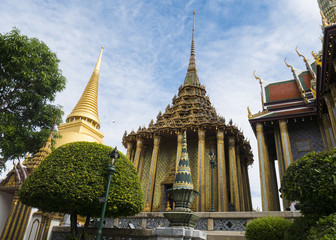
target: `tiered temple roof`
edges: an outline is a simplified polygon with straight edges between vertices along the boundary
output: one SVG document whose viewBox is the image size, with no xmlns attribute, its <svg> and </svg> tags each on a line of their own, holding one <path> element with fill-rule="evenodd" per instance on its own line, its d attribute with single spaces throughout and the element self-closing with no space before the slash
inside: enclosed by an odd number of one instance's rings
<svg viewBox="0 0 336 240">
<path fill-rule="evenodd" d="M 285 59 L 286 65 L 290 68 L 293 74 L 293 79 L 270 83 L 260 80 L 260 78 L 256 77 L 259 81 L 261 85 L 262 102 L 263 106 L 263 111 L 253 115 L 249 112 L 249 121 L 252 123 L 263 121 L 269 121 L 282 119 L 290 117 L 299 117 L 317 114 L 316 99 L 316 64 L 314 60 L 307 59 L 297 51 L 299 56 L 303 57 L 306 66 L 305 70 L 297 69 L 288 64 Z"/>
</svg>

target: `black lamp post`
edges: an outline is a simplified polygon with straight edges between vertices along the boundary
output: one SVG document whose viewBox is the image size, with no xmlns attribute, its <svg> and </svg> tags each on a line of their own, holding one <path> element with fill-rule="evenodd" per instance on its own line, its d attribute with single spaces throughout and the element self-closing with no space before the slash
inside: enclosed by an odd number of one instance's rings
<svg viewBox="0 0 336 240">
<path fill-rule="evenodd" d="M 117 147 L 115 147 L 113 151 L 109 154 L 109 156 L 111 159 L 111 163 L 108 165 L 107 170 L 107 184 L 105 193 L 105 197 L 103 197 L 99 198 L 99 202 L 103 202 L 104 203 L 101 214 L 99 228 L 98 227 L 97 238 L 95 239 L 100 240 L 102 233 L 102 231 L 104 219 L 107 203 L 108 196 L 110 187 L 110 183 L 113 175 L 115 171 L 114 160 L 119 158 L 120 156 L 117 150 Z"/>
<path fill-rule="evenodd" d="M 214 151 L 212 149 L 209 154 L 210 156 L 211 172 L 211 212 L 215 212 L 214 203 L 214 174 L 213 170 L 214 172 L 214 167 L 217 165 L 214 159 L 215 155 Z"/>
</svg>

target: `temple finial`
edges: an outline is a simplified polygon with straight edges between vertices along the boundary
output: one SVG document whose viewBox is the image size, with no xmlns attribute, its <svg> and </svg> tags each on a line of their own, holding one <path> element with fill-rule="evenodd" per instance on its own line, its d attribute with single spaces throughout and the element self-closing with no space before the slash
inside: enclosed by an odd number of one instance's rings
<svg viewBox="0 0 336 240">
<path fill-rule="evenodd" d="M 188 84 L 193 85 L 200 85 L 199 79 L 198 77 L 196 65 L 195 48 L 194 38 L 195 26 L 195 9 L 193 12 L 193 23 L 192 36 L 191 51 L 189 63 L 187 73 L 185 78 L 184 85 Z"/>
<path fill-rule="evenodd" d="M 253 73 L 253 74 L 256 79 L 259 80 L 260 87 L 261 91 L 261 98 L 262 106 L 262 110 L 264 110 L 264 106 L 263 91 L 262 82 L 260 78 L 256 76 L 255 71 L 255 69 Z"/>
<path fill-rule="evenodd" d="M 297 49 L 295 49 L 298 55 L 299 56 L 303 58 L 305 63 L 307 63 L 307 59 L 304 57 L 306 56 L 304 56 L 298 52 L 297 47 L 295 48 Z"/>
<path fill-rule="evenodd" d="M 100 123 L 98 113 L 98 88 L 99 74 L 101 62 L 102 54 L 104 48 L 102 46 L 98 59 L 91 77 L 80 99 L 77 104 L 73 110 L 68 116 L 66 121 L 69 122 L 77 119 L 84 119 L 90 123 L 98 129 L 100 128 Z"/>
<path fill-rule="evenodd" d="M 294 73 L 294 68 L 286 62 L 286 58 L 285 57 L 284 61 L 287 67 L 291 68 L 292 73 Z"/>
</svg>

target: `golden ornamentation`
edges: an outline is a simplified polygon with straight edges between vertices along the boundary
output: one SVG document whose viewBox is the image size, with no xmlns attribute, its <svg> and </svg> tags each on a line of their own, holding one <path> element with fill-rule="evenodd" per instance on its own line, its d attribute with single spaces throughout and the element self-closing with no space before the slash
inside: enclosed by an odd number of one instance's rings
<svg viewBox="0 0 336 240">
<path fill-rule="evenodd" d="M 320 8 L 320 15 L 321 13 L 323 27 L 329 26 L 330 25 L 327 20 L 324 14 Z"/>
<path fill-rule="evenodd" d="M 322 67 L 322 64 L 321 59 L 318 55 L 313 52 L 315 51 L 312 51 L 312 54 L 315 60 L 315 63 L 320 66 Z"/>
<path fill-rule="evenodd" d="M 253 115 L 252 115 L 250 110 L 248 106 L 247 109 L 248 113 L 248 117 L 249 119 L 253 117 Z"/>
</svg>

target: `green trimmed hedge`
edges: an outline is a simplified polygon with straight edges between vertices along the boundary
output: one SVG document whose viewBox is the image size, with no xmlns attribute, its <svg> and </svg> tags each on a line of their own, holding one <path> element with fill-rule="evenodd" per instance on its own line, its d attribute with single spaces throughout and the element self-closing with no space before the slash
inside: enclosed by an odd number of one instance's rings
<svg viewBox="0 0 336 240">
<path fill-rule="evenodd" d="M 102 207 L 97 198 L 105 195 L 107 167 L 111 160 L 108 156 L 112 148 L 101 144 L 89 142 L 75 142 L 61 146 L 51 153 L 29 177 L 24 182 L 19 192 L 19 199 L 25 204 L 39 209 L 46 212 L 76 213 L 85 216 L 99 217 Z M 115 161 L 115 165 L 116 171 L 111 181 L 111 185 L 106 212 L 106 217 L 113 217 L 134 215 L 140 212 L 143 208 L 143 195 L 139 178 L 136 170 L 133 164 L 120 152 L 120 159 Z"/>
<path fill-rule="evenodd" d="M 260 218 L 252 220 L 252 221 L 247 224 L 245 232 L 245 236 L 247 240 L 283 240 L 284 238 L 285 231 L 292 225 L 292 222 L 288 220 L 278 217 L 263 217 L 265 218 Z"/>
<path fill-rule="evenodd" d="M 321 152 L 314 152 L 307 154 L 294 162 L 288 167 L 281 181 L 281 187 L 284 198 L 293 201 L 299 201 L 301 212 L 306 215 L 319 215 L 321 216 L 330 214 L 336 212 L 336 150 Z"/>
</svg>

